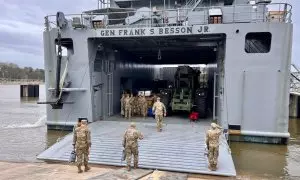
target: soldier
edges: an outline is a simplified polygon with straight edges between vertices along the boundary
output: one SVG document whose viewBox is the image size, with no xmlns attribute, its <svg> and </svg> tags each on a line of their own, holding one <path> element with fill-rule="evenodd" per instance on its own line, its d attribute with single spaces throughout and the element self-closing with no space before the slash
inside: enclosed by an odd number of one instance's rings
<svg viewBox="0 0 300 180">
<path fill-rule="evenodd" d="M 73 140 L 73 145 L 75 149 L 77 158 L 77 160 L 76 164 L 78 168 L 78 173 L 82 173 L 82 172 L 81 168 L 82 162 L 85 167 L 85 172 L 86 172 L 91 169 L 90 168 L 88 165 L 88 156 L 90 152 L 91 142 L 91 137 L 90 132 L 87 126 L 87 120 L 81 120 L 81 126 L 76 128 L 74 133 Z"/>
<path fill-rule="evenodd" d="M 133 116 L 135 112 L 135 103 L 134 105 L 135 98 L 131 92 L 130 98 L 130 102 L 131 112 L 131 116 Z"/>
<path fill-rule="evenodd" d="M 147 101 L 145 97 L 145 96 L 144 94 L 141 98 L 140 103 L 139 107 L 140 105 L 140 111 L 141 115 L 145 118 L 147 114 L 147 109 L 148 105 Z"/>
<path fill-rule="evenodd" d="M 163 115 L 165 118 L 166 114 L 166 110 L 165 105 L 161 102 L 160 101 L 160 97 L 157 97 L 157 101 L 155 102 L 153 106 L 152 111 L 155 115 L 155 118 L 157 122 L 157 131 L 160 132 L 162 131 Z"/>
<path fill-rule="evenodd" d="M 81 126 L 81 119 L 78 119 L 77 123 L 78 124 L 74 125 L 73 132 L 74 133 L 76 128 Z"/>
<path fill-rule="evenodd" d="M 131 117 L 131 99 L 128 94 L 127 94 L 124 100 L 124 109 L 125 113 L 124 111 L 125 115 L 125 118 L 130 119 Z"/>
<path fill-rule="evenodd" d="M 208 150 L 209 168 L 210 170 L 214 171 L 217 169 L 217 165 L 219 152 L 219 137 L 222 131 L 221 130 L 220 131 L 221 127 L 214 123 L 211 123 L 211 129 L 207 131 L 206 136 L 206 143 Z"/>
<path fill-rule="evenodd" d="M 125 115 L 124 108 L 124 104 L 125 94 L 122 94 L 122 96 L 120 100 L 121 106 L 121 115 L 124 116 Z"/>
<path fill-rule="evenodd" d="M 143 137 L 142 133 L 137 130 L 136 131 L 136 127 L 135 123 L 131 123 L 130 127 L 126 130 L 124 135 L 123 138 L 123 147 L 125 148 L 127 165 L 127 169 L 129 172 L 131 168 L 130 163 L 131 165 L 131 157 L 133 153 L 134 159 L 134 168 L 136 169 L 138 166 L 138 139 L 143 139 Z"/>
</svg>

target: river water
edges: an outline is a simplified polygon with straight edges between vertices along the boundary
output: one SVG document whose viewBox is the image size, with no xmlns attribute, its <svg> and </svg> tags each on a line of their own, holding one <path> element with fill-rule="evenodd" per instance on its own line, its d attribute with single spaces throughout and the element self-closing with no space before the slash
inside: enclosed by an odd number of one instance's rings
<svg viewBox="0 0 300 180">
<path fill-rule="evenodd" d="M 37 162 L 36 156 L 48 147 L 55 143 L 59 137 L 63 137 L 67 132 L 47 130 L 45 123 L 46 105 L 39 105 L 35 102 L 45 100 L 45 88 L 42 84 L 40 87 L 40 98 L 28 98 L 20 99 L 20 92 L 19 85 L 0 85 L 0 161 L 23 162 Z M 300 179 L 300 119 L 290 119 L 289 126 L 289 131 L 292 136 L 288 145 L 272 145 L 249 143 L 243 143 L 231 142 L 230 146 L 233 158 L 239 179 Z"/>
</svg>

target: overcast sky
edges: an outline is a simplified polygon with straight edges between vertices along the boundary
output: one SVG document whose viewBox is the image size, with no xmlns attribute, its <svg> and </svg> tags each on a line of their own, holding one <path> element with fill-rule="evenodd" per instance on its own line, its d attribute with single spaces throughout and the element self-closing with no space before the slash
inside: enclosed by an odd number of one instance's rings
<svg viewBox="0 0 300 180">
<path fill-rule="evenodd" d="M 22 66 L 31 66 L 35 68 L 43 68 L 44 61 L 43 56 L 43 47 L 42 34 L 44 27 L 44 16 L 50 14 L 54 14 L 58 11 L 61 11 L 65 13 L 80 13 L 85 10 L 95 9 L 97 6 L 97 0 L 0 0 L 0 61 L 5 62 L 12 62 Z M 300 25 L 300 21 L 294 17 L 300 17 L 300 0 L 273 0 L 273 2 L 290 2 L 293 6 L 293 15 L 294 31 L 293 52 L 292 61 L 300 66 L 300 31 L 299 33 Z"/>
</svg>

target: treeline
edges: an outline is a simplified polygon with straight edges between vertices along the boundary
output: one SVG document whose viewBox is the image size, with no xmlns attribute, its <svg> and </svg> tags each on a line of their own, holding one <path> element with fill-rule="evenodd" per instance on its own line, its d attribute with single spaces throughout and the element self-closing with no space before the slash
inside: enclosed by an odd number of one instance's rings
<svg viewBox="0 0 300 180">
<path fill-rule="evenodd" d="M 0 63 L 0 78 L 17 79 L 31 79 L 40 80 L 44 81 L 44 70 L 42 69 L 37 69 L 39 68 L 34 69 L 31 67 L 26 67 L 22 68 L 15 64 L 11 63 Z"/>
</svg>

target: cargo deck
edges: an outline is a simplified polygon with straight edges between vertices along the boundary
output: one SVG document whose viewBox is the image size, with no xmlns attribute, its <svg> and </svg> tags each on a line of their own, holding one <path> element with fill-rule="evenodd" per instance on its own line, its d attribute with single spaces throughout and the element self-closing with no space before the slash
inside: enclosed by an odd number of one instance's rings
<svg viewBox="0 0 300 180">
<path fill-rule="evenodd" d="M 137 127 L 144 135 L 144 140 L 139 142 L 139 167 L 141 168 L 193 173 L 227 176 L 236 176 L 236 172 L 229 148 L 224 135 L 221 135 L 218 168 L 217 172 L 208 170 L 208 160 L 205 154 L 205 132 L 209 127 L 209 121 L 206 120 L 195 123 L 191 123 L 186 119 L 171 117 L 167 117 L 165 121 L 163 132 L 159 133 L 156 130 L 156 124 L 154 119 L 150 118 L 145 119 L 139 118 L 132 118 L 136 123 Z M 98 121 L 90 124 L 89 127 L 91 131 L 92 139 L 92 145 L 89 163 L 94 164 L 121 166 L 125 166 L 125 161 L 121 162 L 122 146 L 122 137 L 124 132 L 130 123 L 117 116 L 113 116 L 104 121 Z M 72 133 L 36 157 L 41 160 L 64 161 L 68 161 L 70 153 L 72 150 Z"/>
</svg>

